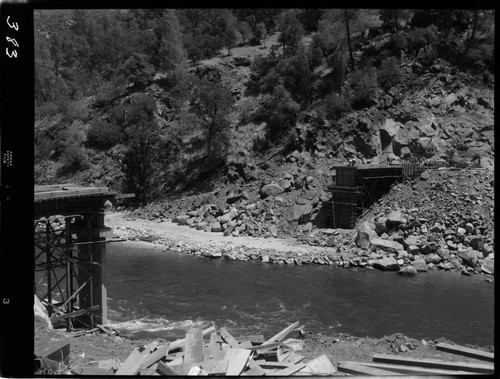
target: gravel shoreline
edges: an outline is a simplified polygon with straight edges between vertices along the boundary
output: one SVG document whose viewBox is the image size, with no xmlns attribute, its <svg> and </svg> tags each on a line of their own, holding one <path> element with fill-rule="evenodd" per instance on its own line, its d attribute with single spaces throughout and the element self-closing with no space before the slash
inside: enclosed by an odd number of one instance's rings
<svg viewBox="0 0 500 379">
<path fill-rule="evenodd" d="M 342 246 L 326 247 L 301 244 L 291 239 L 243 237 L 224 236 L 223 233 L 208 233 L 175 224 L 170 221 L 157 222 L 140 218 L 136 218 L 125 212 L 108 212 L 106 216 L 106 224 L 112 227 L 114 235 L 118 238 L 136 242 L 142 242 L 160 248 L 164 251 L 171 251 L 191 255 L 201 256 L 214 259 L 222 259 L 244 261 L 259 261 L 263 263 L 278 264 L 301 265 L 314 264 L 348 268 L 354 267 L 372 270 L 377 268 L 385 270 L 375 263 L 382 260 L 393 259 L 399 267 L 411 267 L 413 261 L 405 257 L 397 259 L 396 255 L 362 249 L 353 246 L 354 231 L 344 229 L 330 230 L 326 232 L 334 234 L 338 241 L 344 241 Z M 446 270 L 441 269 L 436 265 L 423 265 L 417 271 L 459 271 L 464 275 L 477 274 L 485 275 L 487 281 L 493 281 L 494 276 L 483 273 L 480 268 L 447 266 Z M 409 274 L 416 274 L 415 270 Z"/>
</svg>

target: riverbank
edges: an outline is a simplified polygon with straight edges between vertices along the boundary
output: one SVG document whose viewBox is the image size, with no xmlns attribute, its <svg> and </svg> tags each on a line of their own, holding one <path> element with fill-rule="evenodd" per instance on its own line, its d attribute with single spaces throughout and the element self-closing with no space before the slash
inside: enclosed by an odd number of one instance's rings
<svg viewBox="0 0 500 379">
<path fill-rule="evenodd" d="M 121 212 L 107 211 L 105 218 L 106 225 L 112 228 L 115 236 L 119 238 L 137 242 L 148 243 L 165 250 L 211 258 L 222 258 L 230 260 L 248 261 L 253 260 L 265 263 L 299 265 L 307 264 L 332 265 L 339 267 L 354 267 L 368 269 L 392 270 L 410 266 L 414 268 L 410 273 L 438 270 L 447 271 L 458 271 L 465 275 L 476 274 L 484 274 L 479 267 L 474 268 L 461 265 L 457 260 L 456 264 L 440 265 L 426 262 L 408 254 L 399 258 L 397 254 L 379 250 L 375 252 L 370 250 L 357 248 L 353 243 L 357 231 L 344 229 L 326 229 L 321 232 L 330 234 L 335 243 L 331 246 L 327 247 L 302 244 L 293 238 L 254 237 L 226 235 L 222 233 L 207 232 L 186 226 L 177 225 L 170 220 L 154 221 L 136 217 L 126 211 Z M 493 280 L 494 276 L 485 274 L 488 280 Z"/>
<path fill-rule="evenodd" d="M 432 340 L 419 340 L 397 333 L 380 338 L 356 337 L 345 334 L 332 334 L 327 336 L 319 334 L 313 334 L 305 330 L 300 338 L 303 342 L 303 348 L 297 352 L 305 357 L 305 362 L 321 355 L 326 354 L 335 366 L 341 361 L 371 362 L 374 354 L 387 354 L 420 359 L 437 359 L 452 362 L 456 361 L 482 363 L 483 361 L 442 351 L 436 349 L 436 345 L 442 342 L 453 343 L 443 338 Z M 68 365 L 62 370 L 61 374 L 68 374 L 88 366 L 97 367 L 99 361 L 107 360 L 115 358 L 123 362 L 134 349 L 150 343 L 154 340 L 132 340 L 119 336 L 114 336 L 103 333 L 98 333 L 76 336 L 72 332 L 67 332 L 63 329 L 56 330 L 39 329 L 34 332 L 38 338 L 65 338 L 70 345 L 70 359 Z M 465 346 L 489 352 L 494 352 L 494 346 L 481 347 L 470 345 Z M 160 338 L 153 339 L 160 344 L 173 341 L 167 341 Z"/>
</svg>

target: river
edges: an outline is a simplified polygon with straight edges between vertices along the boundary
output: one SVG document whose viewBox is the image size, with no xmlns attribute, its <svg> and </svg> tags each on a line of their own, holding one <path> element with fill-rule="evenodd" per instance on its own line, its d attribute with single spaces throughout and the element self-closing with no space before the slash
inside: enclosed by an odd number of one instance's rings
<svg viewBox="0 0 500 379">
<path fill-rule="evenodd" d="M 191 327 L 224 326 L 235 335 L 254 334 L 272 335 L 297 320 L 309 331 L 322 334 L 347 333 L 356 336 L 380 337 L 398 332 L 413 338 L 428 339 L 444 337 L 456 343 L 485 346 L 494 344 L 494 282 L 487 282 L 484 275 L 465 276 L 450 272 L 433 272 L 421 273 L 414 277 L 403 277 L 391 272 L 337 268 L 317 265 L 298 266 L 265 264 L 253 261 L 245 262 L 206 258 L 162 251 L 158 248 L 128 243 L 108 244 L 107 266 L 108 312 L 109 323 L 126 336 L 133 338 L 160 338 L 172 339 L 184 337 L 186 329 Z"/>
</svg>

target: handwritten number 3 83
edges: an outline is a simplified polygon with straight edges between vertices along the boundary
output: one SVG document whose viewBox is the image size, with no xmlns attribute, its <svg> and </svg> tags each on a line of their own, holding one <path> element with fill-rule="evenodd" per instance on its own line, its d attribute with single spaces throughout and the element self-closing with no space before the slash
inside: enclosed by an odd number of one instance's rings
<svg viewBox="0 0 500 379">
<path fill-rule="evenodd" d="M 19 30 L 19 26 L 18 26 L 17 22 L 15 22 L 11 24 L 9 21 L 10 16 L 8 16 L 6 21 L 10 28 L 12 28 L 16 30 L 17 31 Z M 17 51 L 15 50 L 12 51 L 12 53 L 10 53 L 8 48 L 6 48 L 6 54 L 9 58 L 13 58 L 11 57 L 17 58 Z M 7 41 L 13 44 L 15 47 L 19 47 L 19 45 L 16 40 L 9 37 L 6 37 Z"/>
</svg>

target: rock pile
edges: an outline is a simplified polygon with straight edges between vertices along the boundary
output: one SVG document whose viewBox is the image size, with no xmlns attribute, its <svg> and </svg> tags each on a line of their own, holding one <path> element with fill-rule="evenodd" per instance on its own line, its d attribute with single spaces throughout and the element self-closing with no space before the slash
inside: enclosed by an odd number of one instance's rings
<svg viewBox="0 0 500 379">
<path fill-rule="evenodd" d="M 426 271 L 430 269 L 457 270 L 467 274 L 483 271 L 490 274 L 494 274 L 494 242 L 493 173 L 486 170 L 438 170 L 429 171 L 409 187 L 397 187 L 378 204 L 374 206 L 372 210 L 359 226 L 356 242 L 358 247 L 369 250 L 373 254 L 383 255 L 383 257 L 374 257 L 367 263 L 385 270 L 398 270 L 403 267 L 411 265 L 418 271 Z"/>
</svg>

